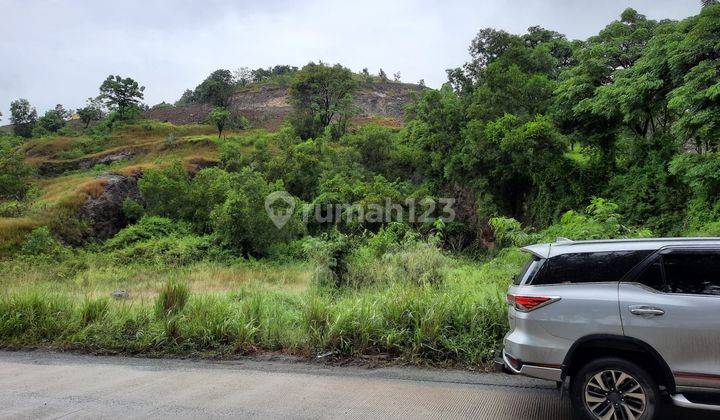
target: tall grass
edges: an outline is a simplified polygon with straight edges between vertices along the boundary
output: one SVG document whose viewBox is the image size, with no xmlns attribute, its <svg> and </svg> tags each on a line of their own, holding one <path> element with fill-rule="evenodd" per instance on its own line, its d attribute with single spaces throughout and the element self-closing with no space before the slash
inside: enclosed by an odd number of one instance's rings
<svg viewBox="0 0 720 420">
<path fill-rule="evenodd" d="M 261 350 L 279 350 L 308 356 L 329 351 L 342 356 L 381 354 L 415 363 L 479 365 L 488 360 L 505 331 L 504 306 L 499 288 L 457 283 L 442 286 L 396 283 L 384 288 L 372 288 L 335 294 L 320 290 L 301 292 L 287 292 L 253 286 L 236 294 L 189 294 L 188 288 L 168 281 L 152 307 L 151 302 L 127 302 L 102 299 L 82 302 L 45 290 L 19 290 L 0 298 L 0 346 L 49 345 L 97 351 L 153 354 L 206 353 L 225 355 Z"/>
<path fill-rule="evenodd" d="M 414 245 L 387 253 L 380 259 L 358 257 L 349 261 L 347 276 L 363 281 L 333 288 L 322 284 L 306 286 L 311 269 L 305 265 L 271 266 L 256 263 L 234 266 L 201 263 L 183 268 L 163 269 L 131 265 L 124 267 L 98 267 L 99 261 L 89 259 L 83 267 L 59 276 L 60 271 L 27 271 L 24 287 L 15 285 L 0 292 L 0 347 L 51 346 L 104 353 L 148 354 L 154 355 L 191 354 L 233 355 L 259 351 L 278 351 L 307 356 L 330 352 L 341 357 L 375 355 L 420 364 L 479 366 L 489 361 L 507 328 L 504 293 L 511 277 L 527 258 L 514 248 L 504 251 L 484 265 L 450 258 L 434 248 Z M 148 290 L 131 289 L 129 300 L 109 300 L 107 288 L 133 284 Z M 34 279 L 52 275 L 53 282 Z M 159 282 L 160 277 L 173 279 Z"/>
<path fill-rule="evenodd" d="M 187 303 L 190 293 L 187 285 L 173 280 L 168 280 L 160 291 L 155 304 L 155 312 L 158 318 L 163 318 L 180 313 Z"/>
</svg>

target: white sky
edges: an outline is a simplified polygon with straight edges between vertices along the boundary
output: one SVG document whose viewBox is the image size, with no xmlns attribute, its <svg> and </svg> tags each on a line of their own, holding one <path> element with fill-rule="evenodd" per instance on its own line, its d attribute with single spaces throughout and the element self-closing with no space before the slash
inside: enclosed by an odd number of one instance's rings
<svg viewBox="0 0 720 420">
<path fill-rule="evenodd" d="M 414 0 L 365 0 L 361 1 L 281 0 L 192 1 L 188 0 L 126 0 L 110 2 L 87 0 L 0 0 L 0 110 L 3 114 L 1 125 L 8 123 L 10 101 L 20 97 L 27 98 L 41 113 L 59 103 L 71 108 L 82 106 L 86 98 L 97 95 L 99 85 L 109 73 L 133 77 L 146 87 L 145 102 L 151 105 L 163 101 L 174 102 L 186 88 L 193 88 L 212 71 L 219 68 L 235 69 L 242 66 L 254 68 L 280 64 L 302 65 L 311 60 L 342 64 L 358 72 L 365 66 L 374 74 L 382 67 L 388 75 L 400 70 L 403 81 L 412 82 L 424 79 L 429 86 L 438 87 L 445 81 L 445 69 L 462 65 L 468 58 L 467 47 L 479 29 L 488 26 L 522 34 L 529 26 L 538 25 L 566 34 L 573 39 L 583 39 L 596 33 L 629 6 L 654 19 L 679 19 L 699 13 L 700 0 Z"/>
</svg>

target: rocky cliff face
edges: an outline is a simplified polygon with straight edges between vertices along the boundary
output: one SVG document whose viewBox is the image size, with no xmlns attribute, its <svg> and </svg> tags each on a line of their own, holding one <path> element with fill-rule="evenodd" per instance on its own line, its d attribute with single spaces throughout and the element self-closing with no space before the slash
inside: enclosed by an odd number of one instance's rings
<svg viewBox="0 0 720 420">
<path fill-rule="evenodd" d="M 138 187 L 138 178 L 134 176 L 128 176 L 117 174 L 110 173 L 99 176 L 104 185 L 102 194 L 96 197 L 91 197 L 80 207 L 80 217 L 88 222 L 89 228 L 88 236 L 103 240 L 111 237 L 127 225 L 128 221 L 123 211 L 123 203 L 125 199 L 131 198 L 138 202 L 143 203 L 143 198 Z"/>
<path fill-rule="evenodd" d="M 289 101 L 287 88 L 274 86 L 256 86 L 237 92 L 231 97 L 230 106 L 231 111 L 244 115 L 254 127 L 269 128 L 276 128 L 293 109 Z M 424 89 L 418 85 L 390 82 L 362 84 L 355 96 L 355 105 L 360 109 L 359 118 L 379 117 L 392 119 L 399 123 L 403 121 L 404 106 L 412 101 Z M 188 105 L 150 110 L 144 115 L 148 118 L 178 124 L 203 123 L 212 107 L 205 104 L 190 104 Z"/>
</svg>

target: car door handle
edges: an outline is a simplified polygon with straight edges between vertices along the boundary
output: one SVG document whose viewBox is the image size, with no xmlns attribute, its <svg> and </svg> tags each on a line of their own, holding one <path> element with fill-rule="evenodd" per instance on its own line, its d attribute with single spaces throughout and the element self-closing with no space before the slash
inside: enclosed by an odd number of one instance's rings
<svg viewBox="0 0 720 420">
<path fill-rule="evenodd" d="M 644 316 L 660 316 L 665 314 L 665 311 L 659 308 L 642 305 L 633 305 L 629 306 L 630 312 L 635 315 Z"/>
</svg>

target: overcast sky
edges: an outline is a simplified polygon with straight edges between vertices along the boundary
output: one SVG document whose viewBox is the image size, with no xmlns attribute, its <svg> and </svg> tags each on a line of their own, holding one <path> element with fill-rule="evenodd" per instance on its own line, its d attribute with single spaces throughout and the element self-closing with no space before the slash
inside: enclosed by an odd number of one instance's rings
<svg viewBox="0 0 720 420">
<path fill-rule="evenodd" d="M 187 0 L 127 0 L 108 2 L 94 0 L 0 0 L 0 110 L 4 115 L 1 124 L 8 124 L 9 102 L 20 97 L 27 98 L 41 113 L 59 102 L 72 109 L 82 105 L 86 98 L 97 95 L 100 83 L 109 73 L 133 77 L 146 87 L 144 100 L 150 105 L 163 101 L 174 102 L 186 88 L 193 88 L 214 69 L 246 67 L 254 68 L 282 64 L 302 65 L 311 60 L 342 64 L 357 72 L 366 67 L 375 74 L 382 67 L 389 75 L 400 70 L 403 81 L 414 82 L 424 79 L 429 86 L 438 87 L 445 81 L 445 69 L 461 65 L 468 58 L 467 47 L 479 28 L 491 26 L 519 34 L 535 24 L 564 33 L 573 39 L 583 39 L 596 33 L 629 6 L 654 19 L 679 19 L 699 13 L 699 0 L 462 0 L 455 1 L 403 0 L 324 1 L 316 0 L 191 1 Z"/>
</svg>

